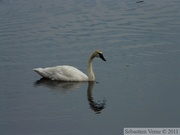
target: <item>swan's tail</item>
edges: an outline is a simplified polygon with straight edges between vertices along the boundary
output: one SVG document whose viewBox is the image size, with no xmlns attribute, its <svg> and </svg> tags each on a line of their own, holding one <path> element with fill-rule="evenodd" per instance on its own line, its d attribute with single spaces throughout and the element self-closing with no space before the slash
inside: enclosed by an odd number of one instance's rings
<svg viewBox="0 0 180 135">
<path fill-rule="evenodd" d="M 33 70 L 38 73 L 43 70 L 41 69 L 43 68 L 34 68 Z"/>
<path fill-rule="evenodd" d="M 33 70 L 37 73 L 43 77 L 44 77 L 43 68 L 34 68 Z"/>
</svg>

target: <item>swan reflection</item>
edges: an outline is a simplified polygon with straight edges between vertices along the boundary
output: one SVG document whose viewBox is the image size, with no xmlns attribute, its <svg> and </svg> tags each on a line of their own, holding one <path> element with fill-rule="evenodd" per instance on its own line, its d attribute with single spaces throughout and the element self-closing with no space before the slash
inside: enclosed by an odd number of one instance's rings
<svg viewBox="0 0 180 135">
<path fill-rule="evenodd" d="M 42 79 L 38 80 L 34 83 L 36 87 L 37 86 L 43 86 L 47 87 L 51 89 L 64 90 L 69 90 L 79 88 L 80 84 L 81 86 L 83 82 L 65 82 L 55 81 L 48 79 L 44 78 L 40 78 Z"/>
<path fill-rule="evenodd" d="M 78 88 L 83 84 L 87 82 L 65 82 L 53 81 L 49 79 L 41 78 L 41 79 L 36 81 L 34 84 L 36 86 L 44 86 L 49 88 L 52 89 L 62 90 L 65 91 Z M 100 102 L 99 100 L 98 102 L 94 101 L 93 95 L 92 95 L 94 87 L 94 83 L 96 82 L 88 82 L 87 95 L 87 99 L 91 110 L 92 110 L 97 114 L 102 113 L 100 112 L 104 109 L 106 104 L 106 100 L 104 99 Z"/>
</svg>

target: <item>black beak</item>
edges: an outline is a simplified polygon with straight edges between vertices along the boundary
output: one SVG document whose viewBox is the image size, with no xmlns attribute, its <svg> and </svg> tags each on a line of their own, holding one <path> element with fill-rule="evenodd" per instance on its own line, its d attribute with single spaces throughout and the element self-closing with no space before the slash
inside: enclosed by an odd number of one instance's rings
<svg viewBox="0 0 180 135">
<path fill-rule="evenodd" d="M 102 53 L 99 53 L 100 58 L 105 61 L 106 61 L 106 60 L 103 55 Z"/>
</svg>

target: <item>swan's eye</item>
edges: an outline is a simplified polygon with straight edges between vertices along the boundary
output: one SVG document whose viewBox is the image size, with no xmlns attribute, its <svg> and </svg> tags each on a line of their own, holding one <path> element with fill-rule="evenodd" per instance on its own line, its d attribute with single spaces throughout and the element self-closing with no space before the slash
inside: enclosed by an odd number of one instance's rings
<svg viewBox="0 0 180 135">
<path fill-rule="evenodd" d="M 98 52 L 99 56 L 101 56 L 103 54 L 100 52 Z"/>
</svg>

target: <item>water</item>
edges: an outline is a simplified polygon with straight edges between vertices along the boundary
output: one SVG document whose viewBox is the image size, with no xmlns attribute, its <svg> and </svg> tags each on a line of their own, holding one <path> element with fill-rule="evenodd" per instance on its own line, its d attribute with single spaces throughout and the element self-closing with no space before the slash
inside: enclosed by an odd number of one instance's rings
<svg viewBox="0 0 180 135">
<path fill-rule="evenodd" d="M 180 26 L 180 0 L 154 0 L 141 2 L 129 0 L 124 1 L 112 0 L 107 0 L 103 1 L 97 0 L 86 1 L 82 0 L 57 1 L 39 0 L 33 0 L 29 1 L 23 0 L 1 0 L 0 4 L 0 104 L 1 108 L 0 113 L 0 135 L 50 135 L 70 135 L 77 134 L 81 135 L 100 134 L 106 135 L 113 134 L 123 134 L 123 127 L 178 127 L 180 123 L 179 91 L 180 87 L 180 45 Z M 107 62 L 96 59 L 93 63 L 96 79 L 95 84 L 81 83 L 61 83 L 45 80 L 40 80 L 40 77 L 31 70 L 35 67 L 46 67 L 67 64 L 75 66 L 86 73 L 87 67 L 87 60 L 91 52 L 97 49 L 102 50 Z"/>
</svg>

